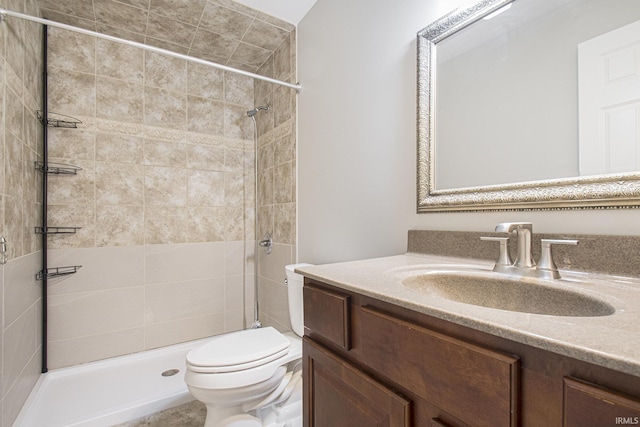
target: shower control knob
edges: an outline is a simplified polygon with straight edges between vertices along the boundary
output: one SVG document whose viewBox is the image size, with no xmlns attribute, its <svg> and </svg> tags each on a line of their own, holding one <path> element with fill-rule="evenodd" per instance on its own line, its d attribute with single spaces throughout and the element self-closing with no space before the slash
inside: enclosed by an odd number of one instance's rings
<svg viewBox="0 0 640 427">
<path fill-rule="evenodd" d="M 270 233 L 266 233 L 262 240 L 258 243 L 259 246 L 265 249 L 266 254 L 270 254 L 272 251 L 272 237 Z"/>
</svg>

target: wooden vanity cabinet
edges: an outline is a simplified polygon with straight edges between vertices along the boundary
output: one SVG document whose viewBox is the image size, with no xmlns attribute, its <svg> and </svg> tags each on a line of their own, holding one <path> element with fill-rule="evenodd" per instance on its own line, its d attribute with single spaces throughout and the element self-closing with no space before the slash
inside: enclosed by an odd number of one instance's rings
<svg viewBox="0 0 640 427">
<path fill-rule="evenodd" d="M 603 425 L 640 425 L 640 400 L 584 381 L 572 378 L 564 378 L 564 426 L 571 427 L 580 427 L 592 425 L 596 426 Z"/>
<path fill-rule="evenodd" d="M 517 357 L 490 350 L 440 333 L 416 323 L 399 318 L 370 304 L 359 305 L 359 297 L 320 285 L 309 283 L 305 287 L 305 333 L 304 344 L 306 421 L 308 426 L 403 426 L 422 425 L 445 426 L 517 426 L 517 419 L 519 361 Z"/>
<path fill-rule="evenodd" d="M 304 423 L 305 427 L 375 426 L 478 427 L 543 426 L 594 427 L 633 424 L 640 415 L 640 378 L 614 371 L 484 333 L 365 296 L 305 278 L 304 300 L 305 318 L 305 335 L 303 341 L 304 399 Z"/>
</svg>

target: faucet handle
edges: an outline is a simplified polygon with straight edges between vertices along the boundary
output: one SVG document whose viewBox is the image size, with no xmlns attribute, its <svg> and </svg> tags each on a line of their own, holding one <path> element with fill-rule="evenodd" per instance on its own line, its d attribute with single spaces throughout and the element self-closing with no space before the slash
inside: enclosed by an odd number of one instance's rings
<svg viewBox="0 0 640 427">
<path fill-rule="evenodd" d="M 511 266 L 512 263 L 508 249 L 508 245 L 509 237 L 499 237 L 487 236 L 483 236 L 479 238 L 484 241 L 496 241 L 500 243 L 500 248 L 499 257 L 496 263 L 496 266 Z"/>
<path fill-rule="evenodd" d="M 554 278 L 560 278 L 557 267 L 553 259 L 552 249 L 552 245 L 577 245 L 580 241 L 569 239 L 565 240 L 557 239 L 541 239 L 541 255 L 538 263 L 537 270 L 546 270 L 551 271 Z"/>
</svg>

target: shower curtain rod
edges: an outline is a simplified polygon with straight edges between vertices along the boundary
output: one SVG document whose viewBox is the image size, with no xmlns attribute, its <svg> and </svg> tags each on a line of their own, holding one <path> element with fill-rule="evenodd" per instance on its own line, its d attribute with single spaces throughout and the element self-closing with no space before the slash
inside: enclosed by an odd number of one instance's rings
<svg viewBox="0 0 640 427">
<path fill-rule="evenodd" d="M 10 16 L 38 23 L 45 25 L 64 29 L 127 45 L 193 62 L 260 80 L 294 89 L 299 93 L 302 87 L 299 83 L 294 84 L 275 79 L 223 65 L 191 56 L 182 54 L 165 49 L 159 48 L 141 43 L 120 38 L 77 27 L 12 11 L 0 8 L 0 23 L 4 21 L 6 16 Z"/>
</svg>

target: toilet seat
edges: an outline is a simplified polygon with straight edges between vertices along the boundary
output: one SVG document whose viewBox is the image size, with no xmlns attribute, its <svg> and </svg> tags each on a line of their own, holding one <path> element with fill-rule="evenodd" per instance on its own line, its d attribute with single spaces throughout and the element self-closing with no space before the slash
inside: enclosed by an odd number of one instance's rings
<svg viewBox="0 0 640 427">
<path fill-rule="evenodd" d="M 211 390 L 222 390 L 243 387 L 251 387 L 260 383 L 271 379 L 276 375 L 279 368 L 293 361 L 302 359 L 302 340 L 298 337 L 291 334 L 284 334 L 285 339 L 289 342 L 289 346 L 285 355 L 265 363 L 264 362 L 255 367 L 247 369 L 229 372 L 219 372 L 215 373 L 199 372 L 198 369 L 207 369 L 202 367 L 191 365 L 188 361 L 186 364 L 185 381 L 190 388 L 197 388 Z"/>
<path fill-rule="evenodd" d="M 256 329 L 239 331 L 215 337 L 207 344 L 189 352 L 186 359 L 189 370 L 200 373 L 224 373 L 241 371 L 263 365 L 280 358 L 288 353 L 291 342 L 282 334 L 272 327 L 267 327 Z"/>
</svg>

